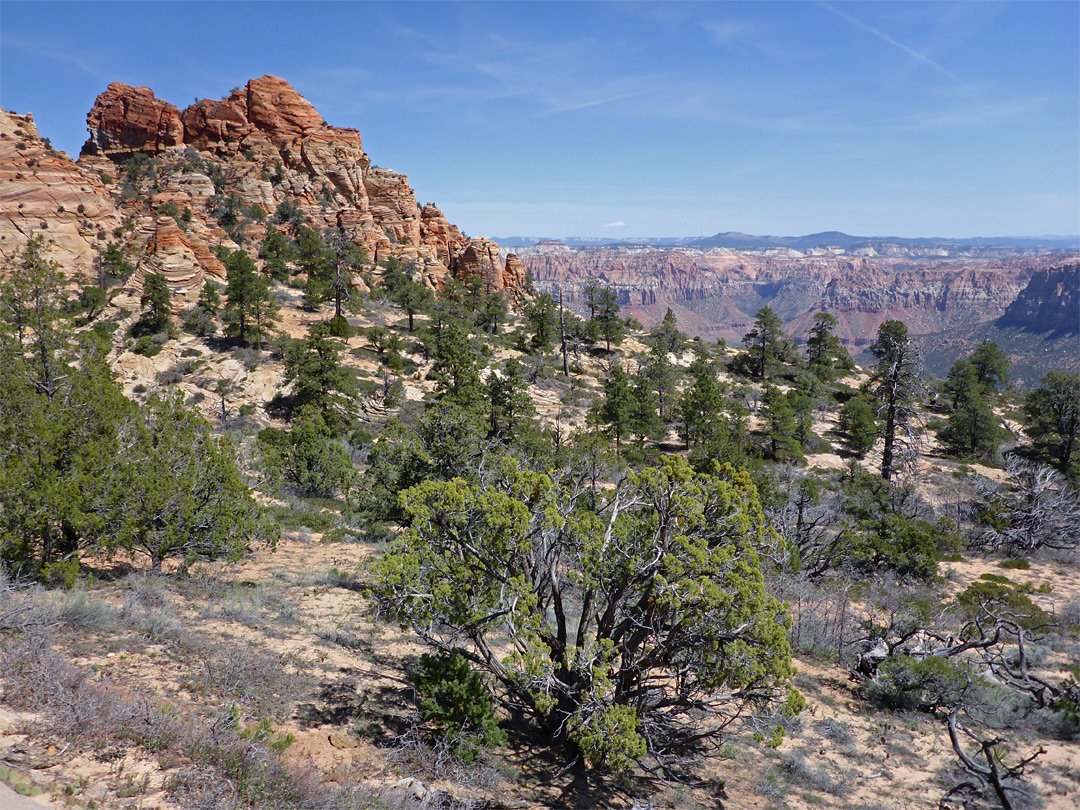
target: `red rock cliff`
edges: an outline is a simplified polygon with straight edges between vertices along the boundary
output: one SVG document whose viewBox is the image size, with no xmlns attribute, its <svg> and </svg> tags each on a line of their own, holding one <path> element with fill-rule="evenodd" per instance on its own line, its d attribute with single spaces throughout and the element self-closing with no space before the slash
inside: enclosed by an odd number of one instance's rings
<svg viewBox="0 0 1080 810">
<path fill-rule="evenodd" d="M 164 157 L 191 153 L 220 167 L 217 193 L 271 213 L 284 201 L 296 206 L 316 228 L 343 228 L 378 263 L 392 256 L 419 267 L 422 276 L 437 286 L 452 274 L 460 278 L 479 273 L 495 288 L 517 294 L 524 278 L 521 268 L 500 263 L 498 246 L 486 240 L 467 241 L 433 204 L 421 210 L 405 175 L 372 165 L 357 130 L 328 126 L 313 106 L 285 81 L 270 75 L 251 80 L 222 100 L 201 100 L 182 110 L 155 97 L 151 90 L 115 83 L 99 96 L 87 119 L 90 136 L 82 151 L 88 165 L 101 158 L 120 159 L 137 152 Z M 177 205 L 188 204 L 200 215 L 214 195 L 204 191 L 211 178 L 186 171 L 169 173 L 163 190 Z"/>
</svg>

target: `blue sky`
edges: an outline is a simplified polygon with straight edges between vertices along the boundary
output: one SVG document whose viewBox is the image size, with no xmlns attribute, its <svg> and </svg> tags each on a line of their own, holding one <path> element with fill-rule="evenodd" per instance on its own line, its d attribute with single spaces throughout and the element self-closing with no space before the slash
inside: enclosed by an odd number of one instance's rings
<svg viewBox="0 0 1080 810">
<path fill-rule="evenodd" d="M 688 236 L 729 230 L 789 235 L 835 229 L 862 235 L 949 236 L 1075 234 L 1080 230 L 1080 2 L 710 3 L 50 3 L 4 1 L 0 7 L 0 106 L 34 114 L 41 133 L 74 156 L 85 138 L 85 114 L 110 80 L 145 86 L 182 108 L 198 97 L 220 97 L 249 78 L 268 73 L 288 79 L 333 125 L 357 127 L 373 162 L 406 173 L 421 202 L 434 201 L 471 236 Z"/>
</svg>

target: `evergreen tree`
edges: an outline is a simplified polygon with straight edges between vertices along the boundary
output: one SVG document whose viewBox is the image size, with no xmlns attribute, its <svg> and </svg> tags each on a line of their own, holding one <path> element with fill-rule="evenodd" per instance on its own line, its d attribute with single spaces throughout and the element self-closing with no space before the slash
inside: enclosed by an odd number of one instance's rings
<svg viewBox="0 0 1080 810">
<path fill-rule="evenodd" d="M 939 436 L 951 454 L 960 458 L 992 460 L 996 457 L 998 449 L 1005 433 L 981 385 L 962 395 L 955 409 L 949 416 L 945 427 L 939 432 Z"/>
<path fill-rule="evenodd" d="M 812 428 L 813 424 L 814 400 L 810 393 L 799 388 L 792 388 L 785 396 L 795 422 L 794 437 L 802 449 L 810 449 L 814 436 Z"/>
<path fill-rule="evenodd" d="M 333 437 L 332 432 L 319 412 L 312 405 L 305 405 L 294 420 L 289 432 L 268 428 L 259 433 L 258 440 L 264 464 L 274 479 L 281 479 L 302 496 L 331 498 L 340 493 L 349 494 L 355 477 L 353 467 L 347 452 Z"/>
<path fill-rule="evenodd" d="M 224 319 L 227 324 L 225 335 L 247 345 L 255 345 L 259 348 L 278 316 L 279 306 L 270 288 L 269 280 L 257 272 L 255 264 L 243 250 L 238 249 L 226 255 L 225 262 L 227 277 L 226 296 L 227 302 L 224 308 Z"/>
<path fill-rule="evenodd" d="M 672 420 L 677 404 L 677 373 L 675 367 L 668 358 L 668 353 L 665 349 L 668 344 L 664 340 L 654 343 L 642 372 L 656 398 L 659 418 L 661 422 L 666 423 Z"/>
<path fill-rule="evenodd" d="M 652 387 L 651 381 L 645 374 L 639 374 L 632 379 L 633 404 L 631 410 L 629 425 L 631 434 L 638 439 L 639 447 L 644 445 L 645 440 L 657 441 L 666 434 L 665 426 L 659 415 L 659 400 Z"/>
<path fill-rule="evenodd" d="M 615 365 L 604 382 L 602 399 L 594 406 L 592 416 L 595 423 L 605 426 L 609 434 L 615 438 L 617 454 L 619 452 L 622 440 L 630 435 L 632 428 L 637 403 L 630 377 L 620 365 Z"/>
<path fill-rule="evenodd" d="M 475 325 L 480 330 L 492 335 L 498 335 L 500 326 L 506 318 L 508 309 L 505 297 L 497 292 L 482 296 L 473 315 Z"/>
<path fill-rule="evenodd" d="M 505 363 L 501 374 L 492 369 L 488 377 L 486 386 L 489 411 L 490 436 L 503 436 L 507 442 L 512 442 L 516 436 L 520 435 L 530 418 L 535 412 L 532 400 L 528 393 L 528 386 L 523 376 L 521 365 L 516 359 L 512 358 Z"/>
<path fill-rule="evenodd" d="M 333 435 L 339 435 L 355 419 L 357 390 L 352 374 L 340 362 L 338 345 L 331 334 L 327 323 L 315 323 L 310 327 L 307 339 L 292 342 L 286 350 L 284 385 L 293 385 L 289 408 L 295 413 L 309 405 L 321 417 Z"/>
<path fill-rule="evenodd" d="M 879 432 L 884 442 L 880 476 L 887 480 L 891 478 L 895 468 L 897 446 L 904 450 L 914 450 L 914 444 L 917 414 L 914 406 L 922 388 L 918 353 L 905 325 L 901 321 L 889 320 L 880 325 L 877 340 L 869 349 L 878 361 L 871 374 L 869 391 L 876 401 Z"/>
<path fill-rule="evenodd" d="M 532 348 L 541 352 L 545 352 L 551 349 L 558 325 L 557 305 L 550 294 L 544 293 L 534 299 L 525 309 L 525 316 L 533 332 L 531 343 Z"/>
<path fill-rule="evenodd" d="M 110 242 L 95 260 L 95 269 L 98 286 L 103 290 L 107 290 L 109 286 L 125 280 L 133 273 L 134 267 L 126 258 L 121 247 L 118 243 Z"/>
<path fill-rule="evenodd" d="M 980 388 L 978 373 L 969 361 L 961 359 L 955 362 L 950 369 L 942 387 L 944 392 L 950 399 L 949 408 L 954 411 L 959 407 L 961 400 Z"/>
<path fill-rule="evenodd" d="M 200 292 L 197 303 L 201 307 L 210 314 L 216 316 L 220 310 L 222 305 L 222 301 L 216 284 L 206 279 Z"/>
<path fill-rule="evenodd" d="M 680 433 L 688 450 L 706 441 L 711 435 L 710 426 L 721 412 L 724 404 L 723 392 L 714 365 L 700 358 L 695 360 L 690 369 L 693 381 L 684 393 L 680 404 L 681 422 Z"/>
<path fill-rule="evenodd" d="M 777 461 L 803 461 L 803 456 L 800 444 L 796 436 L 797 423 L 787 397 L 775 387 L 766 387 L 762 402 L 763 408 L 762 412 L 766 427 L 770 458 Z"/>
<path fill-rule="evenodd" d="M 372 593 L 379 614 L 414 629 L 427 645 L 443 650 L 465 647 L 464 655 L 499 681 L 505 705 L 531 717 L 570 763 L 586 761 L 620 771 L 653 754 L 662 768 L 720 738 L 729 724 L 751 712 L 770 717 L 798 712 L 803 698 L 787 686 L 792 674 L 785 607 L 766 590 L 758 559 L 777 539 L 762 515 L 757 494 L 748 477 L 728 469 L 716 476 L 697 474 L 678 456 L 658 467 L 630 475 L 594 508 L 583 501 L 578 474 L 565 484 L 505 461 L 479 482 L 428 480 L 400 495 L 407 527 L 374 566 Z M 506 638 L 520 653 L 505 655 Z"/>
<path fill-rule="evenodd" d="M 148 274 L 144 281 L 140 304 L 144 311 L 137 325 L 137 331 L 144 334 L 158 333 L 166 330 L 170 324 L 171 304 L 171 296 L 166 279 L 163 275 L 156 273 Z"/>
<path fill-rule="evenodd" d="M 259 250 L 259 258 L 264 259 L 264 271 L 277 281 L 285 281 L 289 276 L 288 263 L 294 259 L 296 254 L 295 247 L 286 235 L 271 226 Z"/>
<path fill-rule="evenodd" d="M 687 338 L 678 328 L 675 314 L 669 306 L 662 321 L 655 325 L 650 332 L 649 343 L 653 350 L 664 355 L 671 354 L 679 354 L 684 350 Z"/>
<path fill-rule="evenodd" d="M 59 278 L 55 266 L 45 258 L 43 244 L 33 243 L 23 252 L 0 291 L 0 359 L 6 371 L 0 378 L 0 559 L 7 568 L 26 575 L 71 581 L 77 572 L 79 554 L 90 547 L 110 553 L 146 554 L 156 567 L 169 555 L 190 559 L 234 552 L 255 536 L 259 512 L 221 440 L 211 436 L 203 420 L 183 408 L 178 398 L 150 401 L 142 411 L 123 396 L 106 361 L 108 347 L 92 331 L 82 335 L 77 346 L 59 322 Z"/>
<path fill-rule="evenodd" d="M 610 352 L 612 343 L 618 344 L 625 337 L 626 325 L 619 317 L 621 310 L 616 293 L 611 287 L 602 286 L 595 294 L 591 303 L 590 308 L 593 314 L 588 325 L 590 335 L 594 340 L 602 338 L 605 342 L 606 350 Z"/>
<path fill-rule="evenodd" d="M 866 394 L 860 393 L 848 400 L 841 408 L 839 418 L 839 428 L 844 434 L 849 447 L 856 457 L 861 459 L 872 447 L 877 437 L 877 428 L 875 420 L 875 409 L 873 400 Z"/>
<path fill-rule="evenodd" d="M 838 370 L 849 370 L 855 367 L 849 354 L 833 331 L 838 322 L 832 314 L 825 312 L 817 312 L 814 317 L 814 321 L 807 343 L 807 360 L 810 371 L 824 381 L 835 375 Z"/>
<path fill-rule="evenodd" d="M 441 329 L 436 337 L 434 355 L 434 365 L 428 376 L 436 381 L 436 388 L 441 397 L 448 398 L 466 408 L 474 408 L 481 399 L 481 385 L 475 357 L 466 332 L 460 323 L 453 321 Z"/>
<path fill-rule="evenodd" d="M 770 307 L 766 306 L 755 312 L 755 325 L 744 337 L 742 342 L 749 355 L 749 363 L 752 374 L 760 380 L 765 381 L 770 368 L 789 361 L 794 353 L 789 339 L 783 331 L 783 324 Z"/>
<path fill-rule="evenodd" d="M 1080 466 L 1080 373 L 1052 371 L 1044 375 L 1038 388 L 1026 396 L 1023 408 L 1026 419 L 1026 428 L 1038 451 L 1052 459 L 1061 472 L 1073 478 L 1078 477 Z"/>
<path fill-rule="evenodd" d="M 360 271 L 366 260 L 365 252 L 347 237 L 341 228 L 325 236 L 322 250 L 312 254 L 314 258 L 309 267 L 305 268 L 308 273 L 308 282 L 305 288 L 305 303 L 313 308 L 326 301 L 334 301 L 333 329 L 338 336 L 348 337 L 344 322 L 344 308 L 352 299 L 352 287 L 355 274 Z"/>
<path fill-rule="evenodd" d="M 389 298 L 406 312 L 408 319 L 408 328 L 410 333 L 414 332 L 415 316 L 427 312 L 435 301 L 433 292 L 424 285 L 413 280 L 411 269 L 400 264 L 395 258 L 391 257 L 383 265 L 384 271 L 383 284 Z"/>
<path fill-rule="evenodd" d="M 948 417 L 946 425 L 939 431 L 939 436 L 949 452 L 957 457 L 969 459 L 994 459 L 1005 432 L 1000 426 L 1000 421 L 993 411 L 991 401 L 994 392 L 992 387 L 1007 367 L 995 363 L 992 353 L 988 348 L 994 345 L 984 343 L 976 351 L 980 356 L 979 367 L 969 360 L 958 360 L 950 370 L 945 388 L 952 401 L 952 411 Z M 980 367 L 985 371 L 980 374 Z"/>
<path fill-rule="evenodd" d="M 600 280 L 592 277 L 587 278 L 583 287 L 584 302 L 589 311 L 589 321 L 593 321 L 600 307 L 604 290 L 606 289 Z"/>
<path fill-rule="evenodd" d="M 109 553 L 120 551 L 131 556 L 145 554 L 154 570 L 159 570 L 164 559 L 179 558 L 185 566 L 198 560 L 219 558 L 238 559 L 252 542 L 260 538 L 274 540 L 274 535 L 236 466 L 235 454 L 228 443 L 211 432 L 208 422 L 182 405 L 179 393 L 164 399 L 151 397 L 136 423 L 135 441 L 125 450 L 125 462 L 111 482 L 111 496 L 101 518 L 100 545 Z"/>
<path fill-rule="evenodd" d="M 980 383 L 986 391 L 993 391 L 999 389 L 1007 385 L 1009 381 L 1009 370 L 1010 362 L 1007 355 L 993 342 L 983 341 L 976 348 L 968 360 L 974 368 Z"/>
</svg>

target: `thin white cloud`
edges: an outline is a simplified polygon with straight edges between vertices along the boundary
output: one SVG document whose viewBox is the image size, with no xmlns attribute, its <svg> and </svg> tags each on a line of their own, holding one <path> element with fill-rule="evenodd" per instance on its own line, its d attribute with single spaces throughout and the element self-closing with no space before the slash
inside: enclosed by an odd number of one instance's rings
<svg viewBox="0 0 1080 810">
<path fill-rule="evenodd" d="M 604 228 L 622 228 L 626 227 L 626 223 L 620 220 L 603 225 Z"/>
<path fill-rule="evenodd" d="M 820 6 L 835 15 L 903 51 L 917 61 L 941 73 L 952 81 L 959 83 L 959 78 L 946 68 L 926 55 L 896 40 L 885 33 L 867 24 L 847 13 L 824 2 L 819 2 Z"/>
</svg>

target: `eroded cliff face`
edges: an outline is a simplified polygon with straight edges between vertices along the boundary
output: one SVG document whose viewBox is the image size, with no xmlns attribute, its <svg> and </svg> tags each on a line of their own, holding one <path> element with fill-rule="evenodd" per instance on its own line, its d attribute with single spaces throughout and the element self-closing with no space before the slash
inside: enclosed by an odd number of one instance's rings
<svg viewBox="0 0 1080 810">
<path fill-rule="evenodd" d="M 1027 285 L 999 320 L 1000 327 L 1018 326 L 1034 333 L 1046 333 L 1075 334 L 1080 333 L 1080 262 L 1074 261 L 1060 266 L 1038 270 L 1033 275 Z"/>
<path fill-rule="evenodd" d="M 802 254 L 794 250 L 782 256 L 732 250 L 593 250 L 523 251 L 522 259 L 540 292 L 561 289 L 568 304 L 581 303 L 583 283 L 591 275 L 616 288 L 624 308 L 648 326 L 660 319 L 669 306 L 675 311 L 681 327 L 692 334 L 737 341 L 748 331 L 759 308 L 768 304 L 785 322 L 787 329 L 796 336 L 806 336 L 815 312 L 825 309 L 838 317 L 837 334 L 852 348 L 871 344 L 881 323 L 889 319 L 903 320 L 914 334 L 926 334 L 999 318 L 1020 293 L 1035 272 L 1062 258 L 1050 256 L 979 260 L 929 260 L 916 264 L 907 259 Z"/>
<path fill-rule="evenodd" d="M 99 174 L 82 169 L 65 154 L 52 150 L 39 135 L 31 115 L 16 115 L 0 110 L 0 261 L 3 265 L 17 255 L 31 235 L 40 235 L 53 246 L 49 257 L 61 264 L 69 274 L 87 276 L 91 273 L 96 250 L 122 222 L 115 203 Z"/>
<path fill-rule="evenodd" d="M 377 264 L 392 257 L 417 267 L 420 277 L 436 288 L 452 276 L 464 281 L 471 275 L 482 275 L 489 287 L 516 296 L 522 294 L 524 278 L 518 265 L 499 258 L 499 247 L 486 240 L 467 240 L 432 203 L 420 208 L 406 175 L 372 165 L 356 129 L 329 126 L 315 108 L 284 80 L 263 75 L 219 100 L 202 99 L 183 110 L 155 97 L 151 90 L 113 82 L 99 97 L 86 119 L 90 136 L 83 148 L 80 165 L 99 172 L 108 172 L 137 154 L 155 157 L 155 178 L 144 205 L 128 205 L 124 211 L 145 233 L 162 211 L 191 209 L 192 217 L 186 225 L 196 248 L 202 241 L 236 248 L 235 241 L 219 226 L 221 201 L 231 198 L 246 210 L 271 215 L 285 202 L 317 229 L 339 228 Z M 256 242 L 265 237 L 268 226 L 262 217 L 245 225 L 244 237 Z M 188 277 L 181 291 L 188 292 L 195 276 Z M 489 267 L 491 254 L 499 266 Z"/>
</svg>

